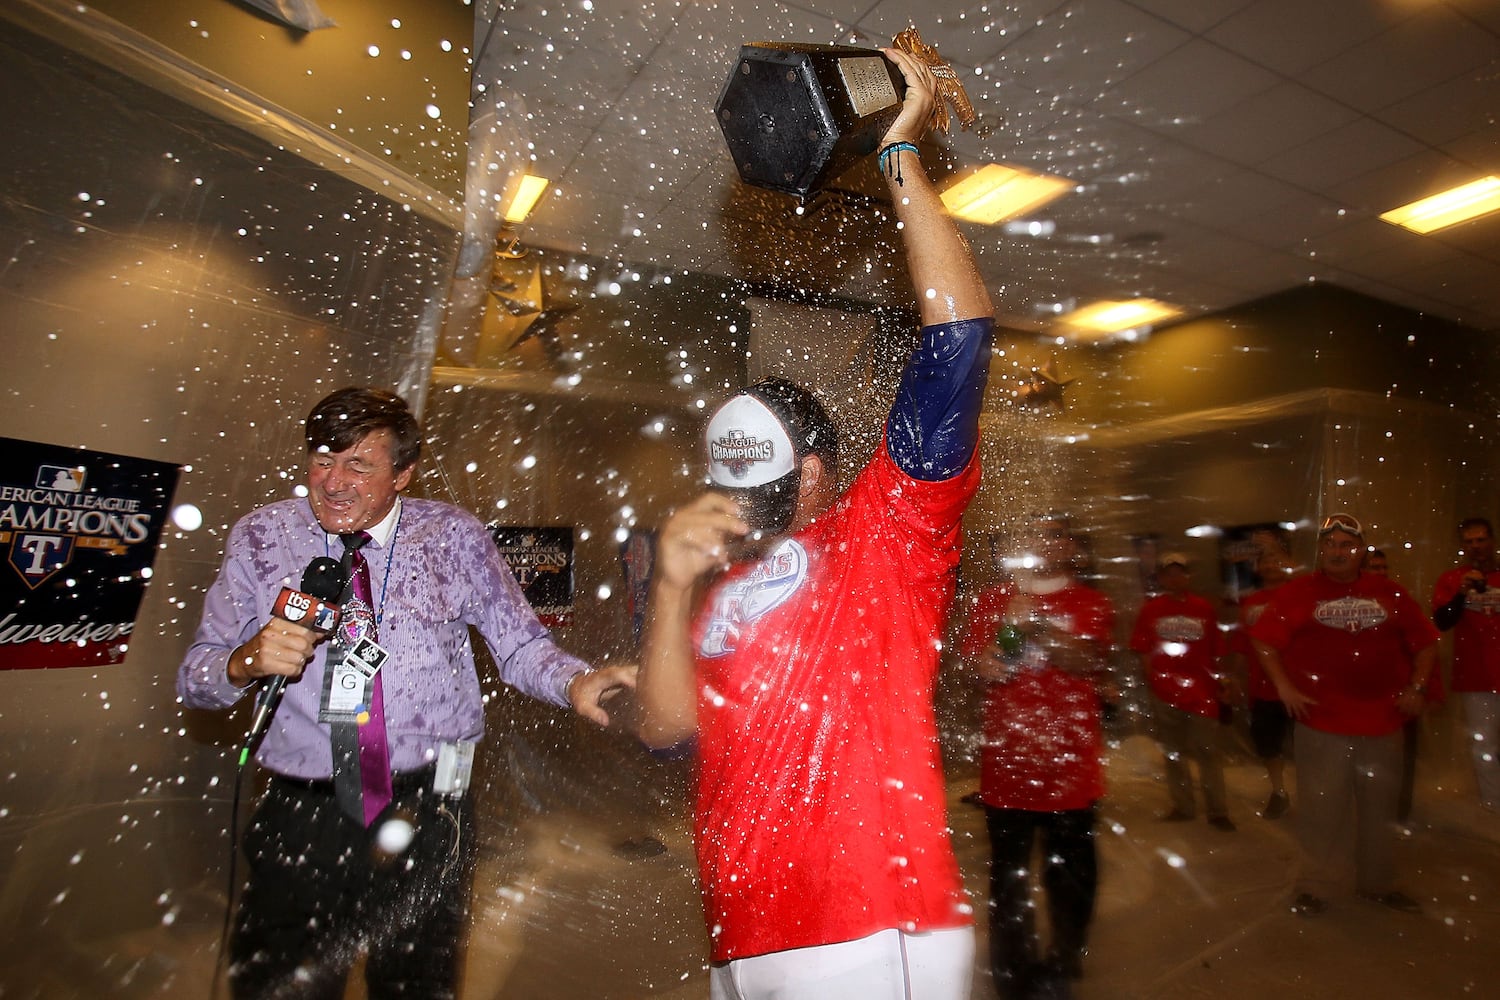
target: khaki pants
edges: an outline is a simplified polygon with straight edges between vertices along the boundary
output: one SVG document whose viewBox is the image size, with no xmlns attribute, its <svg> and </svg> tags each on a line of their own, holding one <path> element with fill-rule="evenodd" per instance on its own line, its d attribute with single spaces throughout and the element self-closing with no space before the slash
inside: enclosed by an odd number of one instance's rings
<svg viewBox="0 0 1500 1000">
<path fill-rule="evenodd" d="M 1165 769 L 1173 810 L 1187 816 L 1197 815 L 1188 760 L 1197 762 L 1206 815 L 1210 818 L 1227 817 L 1227 798 L 1223 768 L 1222 725 L 1217 718 L 1209 718 L 1172 707 L 1159 699 L 1154 700 L 1155 731 L 1165 757 Z"/>
<path fill-rule="evenodd" d="M 1500 692 L 1462 692 L 1460 696 L 1470 744 L 1480 802 L 1488 809 L 1500 811 Z"/>
<path fill-rule="evenodd" d="M 1326 898 L 1337 883 L 1339 862 L 1348 856 L 1348 834 L 1353 820 L 1356 889 L 1363 894 L 1383 894 L 1393 889 L 1397 812 L 1400 788 L 1402 747 L 1400 730 L 1385 736 L 1349 736 L 1318 731 L 1298 722 L 1295 733 L 1294 751 L 1298 796 L 1296 828 L 1303 856 L 1295 890 Z"/>
</svg>

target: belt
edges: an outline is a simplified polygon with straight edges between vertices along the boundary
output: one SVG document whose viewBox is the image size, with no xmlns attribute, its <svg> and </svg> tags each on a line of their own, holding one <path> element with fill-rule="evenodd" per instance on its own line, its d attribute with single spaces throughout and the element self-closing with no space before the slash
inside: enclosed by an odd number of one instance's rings
<svg viewBox="0 0 1500 1000">
<path fill-rule="evenodd" d="M 411 771 L 392 773 L 392 788 L 393 796 L 398 797 L 433 787 L 436 771 L 436 763 Z M 306 779 L 274 774 L 269 779 L 274 783 L 278 783 L 284 786 L 331 797 L 335 794 L 335 782 L 331 779 Z"/>
</svg>

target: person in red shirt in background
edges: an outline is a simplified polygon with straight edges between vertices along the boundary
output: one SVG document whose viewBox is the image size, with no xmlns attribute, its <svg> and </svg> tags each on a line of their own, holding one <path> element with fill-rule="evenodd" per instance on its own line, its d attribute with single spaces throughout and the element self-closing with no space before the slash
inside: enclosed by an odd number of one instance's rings
<svg viewBox="0 0 1500 1000">
<path fill-rule="evenodd" d="M 1163 818 L 1169 821 L 1187 821 L 1196 815 L 1188 757 L 1197 763 L 1208 823 L 1228 833 L 1236 829 L 1228 814 L 1223 764 L 1221 709 L 1226 697 L 1227 678 L 1218 663 L 1225 650 L 1213 603 L 1190 591 L 1191 573 L 1186 556 L 1168 552 L 1159 559 L 1157 576 L 1164 592 L 1147 600 L 1140 611 L 1129 645 L 1142 658 L 1149 687 L 1153 696 L 1153 713 L 1157 737 L 1164 752 L 1172 808 Z"/>
<path fill-rule="evenodd" d="M 992 850 L 990 920 L 991 965 L 1001 1000 L 1060 994 L 1066 979 L 1080 977 L 1097 889 L 1097 862 L 1094 833 L 1098 801 L 1103 795 L 1101 696 L 1114 697 L 1107 671 L 1114 613 L 1107 596 L 1078 582 L 1074 576 L 1075 541 L 1064 515 L 1041 515 L 1034 519 L 1009 581 L 981 592 L 959 648 L 962 661 L 976 672 L 984 688 L 982 770 L 979 800 L 985 809 Z M 1033 845 L 1039 838 L 1052 939 L 1050 954 L 1042 961 L 1035 930 L 1030 894 Z"/>
<path fill-rule="evenodd" d="M 1266 819 L 1276 819 L 1285 814 L 1291 804 L 1285 783 L 1288 738 L 1292 727 L 1292 721 L 1274 686 L 1261 667 L 1248 633 L 1271 599 L 1275 590 L 1293 574 L 1294 568 L 1286 542 L 1273 531 L 1257 531 L 1254 540 L 1257 549 L 1255 574 L 1259 587 L 1241 600 L 1239 606 L 1239 626 L 1227 639 L 1229 651 L 1243 663 L 1244 687 L 1249 705 L 1251 743 L 1266 769 L 1272 791 L 1260 815 Z"/>
<path fill-rule="evenodd" d="M 1408 718 L 1403 727 L 1402 771 L 1397 816 L 1397 822 L 1403 826 L 1407 825 L 1410 819 L 1414 798 L 1416 764 L 1420 746 L 1421 714 Z M 1388 579 L 1390 575 L 1387 555 L 1382 549 L 1371 546 L 1365 552 L 1362 571 Z M 1441 671 L 1435 669 L 1430 677 L 1425 690 L 1425 706 L 1439 703 L 1444 699 Z"/>
<path fill-rule="evenodd" d="M 1440 630 L 1453 630 L 1454 636 L 1451 683 L 1462 704 L 1469 733 L 1480 803 L 1490 811 L 1500 812 L 1500 570 L 1497 566 L 1492 526 L 1485 518 L 1468 518 L 1460 524 L 1459 532 L 1466 561 L 1441 575 L 1435 586 L 1432 601 L 1434 621 Z"/>
<path fill-rule="evenodd" d="M 1420 903 L 1394 887 L 1395 824 L 1401 769 L 1401 729 L 1406 720 L 1423 710 L 1426 686 L 1437 663 L 1437 631 L 1405 590 L 1389 579 L 1362 572 L 1363 528 L 1350 514 L 1329 516 L 1321 525 L 1316 570 L 1282 584 L 1250 632 L 1261 663 L 1295 720 L 1294 757 L 1300 787 L 1297 830 L 1303 858 L 1294 891 L 1293 912 L 1310 916 L 1323 912 L 1335 880 L 1350 808 L 1354 807 L 1356 889 L 1361 897 L 1402 912 L 1420 913 Z"/>
</svg>

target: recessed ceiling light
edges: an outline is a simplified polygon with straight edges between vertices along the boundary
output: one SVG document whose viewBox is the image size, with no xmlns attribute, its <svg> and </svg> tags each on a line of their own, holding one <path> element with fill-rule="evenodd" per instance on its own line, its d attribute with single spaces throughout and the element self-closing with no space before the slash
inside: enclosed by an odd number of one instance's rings
<svg viewBox="0 0 1500 1000">
<path fill-rule="evenodd" d="M 545 178 L 526 173 L 522 178 L 516 192 L 504 214 L 505 222 L 518 223 L 524 221 L 547 189 L 549 181 Z"/>
<path fill-rule="evenodd" d="M 1073 187 L 1072 181 L 1043 174 L 1036 174 L 996 164 L 988 164 L 950 186 L 941 193 L 942 201 L 954 217 L 970 222 L 991 225 L 1013 218 L 1054 200 Z"/>
<path fill-rule="evenodd" d="M 1424 234 L 1500 210 L 1500 177 L 1491 175 L 1388 211 L 1379 217 L 1383 220 Z"/>
<path fill-rule="evenodd" d="M 1125 301 L 1107 300 L 1094 303 L 1059 317 L 1058 322 L 1086 334 L 1102 336 L 1148 325 L 1179 315 L 1181 310 L 1154 299 L 1138 298 Z"/>
</svg>

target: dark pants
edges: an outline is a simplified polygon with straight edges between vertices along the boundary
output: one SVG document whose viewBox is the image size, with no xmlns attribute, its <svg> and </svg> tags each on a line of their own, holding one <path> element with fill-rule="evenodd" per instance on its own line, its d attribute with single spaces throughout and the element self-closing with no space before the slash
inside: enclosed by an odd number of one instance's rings
<svg viewBox="0 0 1500 1000">
<path fill-rule="evenodd" d="M 394 801 L 368 830 L 338 810 L 330 783 L 273 779 L 244 837 L 249 873 L 231 944 L 231 984 L 237 1000 L 286 997 L 340 1000 L 351 965 L 367 950 L 365 973 L 369 997 L 454 997 L 474 867 L 476 843 L 469 800 L 440 797 L 431 790 L 431 769 L 410 776 L 396 775 Z M 394 817 L 406 819 L 416 830 L 409 846 L 396 855 L 384 854 L 375 843 L 380 826 Z"/>
<path fill-rule="evenodd" d="M 1039 839 L 1042 859 L 1041 883 L 1046 895 L 1052 938 L 1050 971 L 1076 969 L 1084 951 L 1095 902 L 1098 874 L 1094 834 L 1097 805 L 1079 810 L 1048 812 L 986 808 L 991 847 L 990 951 L 993 974 L 999 995 L 1006 1000 L 1028 996 L 1032 983 L 1045 968 L 1038 951 L 1029 885 L 1034 845 Z"/>
<path fill-rule="evenodd" d="M 1419 749 L 1422 717 L 1418 715 L 1409 719 L 1403 726 L 1403 744 L 1401 779 L 1397 818 L 1400 823 L 1405 824 L 1410 818 L 1413 805 L 1416 766 Z"/>
</svg>

